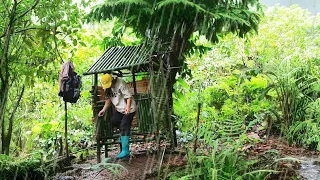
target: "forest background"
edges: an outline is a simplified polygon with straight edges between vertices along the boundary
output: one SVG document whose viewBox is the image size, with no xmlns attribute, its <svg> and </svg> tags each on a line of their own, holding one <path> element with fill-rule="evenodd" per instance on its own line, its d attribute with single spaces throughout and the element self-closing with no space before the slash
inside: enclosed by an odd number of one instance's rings
<svg viewBox="0 0 320 180">
<path fill-rule="evenodd" d="M 208 50 L 203 53 L 196 51 L 187 55 L 186 62 L 192 74 L 183 77 L 177 76 L 177 81 L 174 87 L 174 106 L 180 145 L 193 141 L 197 112 L 197 104 L 202 102 L 202 109 L 200 118 L 199 141 L 214 146 L 212 139 L 229 137 L 229 127 L 236 129 L 242 141 L 255 143 L 260 141 L 240 132 L 251 130 L 253 125 L 260 124 L 260 131 L 266 130 L 265 136 L 281 136 L 291 145 L 299 146 L 309 149 L 320 151 L 320 44 L 320 14 L 312 15 L 306 10 L 294 5 L 289 8 L 275 6 L 266 9 L 259 25 L 258 33 L 252 31 L 242 38 L 231 33 L 218 35 L 219 42 L 211 43 L 203 36 L 193 32 L 191 42 Z M 64 1 L 53 3 L 46 3 L 42 1 L 26 1 L 27 4 L 16 11 L 16 19 L 4 18 L 4 16 L 14 17 L 8 10 L 9 4 L 1 3 L 0 8 L 3 21 L 0 22 L 1 74 L 1 148 L 0 163 L 1 167 L 18 166 L 27 162 L 37 163 L 39 159 L 46 161 L 58 156 L 56 145 L 64 135 L 64 103 L 58 96 L 58 77 L 62 61 L 71 60 L 74 64 L 77 72 L 81 74 L 86 71 L 111 43 L 110 39 L 116 38 L 125 46 L 138 44 L 142 41 L 131 28 L 125 28 L 114 19 L 103 21 L 99 23 L 83 24 L 79 20 L 87 13 L 83 7 L 89 4 L 80 4 Z M 83 75 L 82 80 L 81 98 L 77 103 L 69 106 L 68 120 L 69 132 L 68 137 L 70 152 L 76 152 L 83 148 L 91 147 L 95 144 L 90 91 L 93 77 Z M 10 41 L 6 41 L 7 34 L 4 28 L 13 21 L 15 32 Z M 32 11 L 35 6 L 47 7 Z"/>
</svg>

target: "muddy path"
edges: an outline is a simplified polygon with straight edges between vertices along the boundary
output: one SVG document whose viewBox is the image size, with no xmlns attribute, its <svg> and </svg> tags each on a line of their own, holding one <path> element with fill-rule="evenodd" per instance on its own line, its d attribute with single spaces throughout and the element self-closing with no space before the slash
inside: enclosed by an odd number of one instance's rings
<svg viewBox="0 0 320 180">
<path fill-rule="evenodd" d="M 121 180 L 134 180 L 157 179 L 159 171 L 162 177 L 168 175 L 168 173 L 174 169 L 182 167 L 185 165 L 185 158 L 183 154 L 167 150 L 164 152 L 151 151 L 150 153 L 146 153 L 146 151 L 141 152 L 141 148 L 137 148 L 134 146 L 130 147 L 131 151 L 131 157 L 124 159 L 115 159 L 116 156 L 119 150 L 118 148 L 108 153 L 109 158 L 102 158 L 102 163 L 97 163 L 96 159 L 94 158 L 78 164 L 73 164 L 67 172 L 55 174 L 54 180 Z M 103 153 L 100 157 L 104 157 Z"/>
<path fill-rule="evenodd" d="M 119 148 L 115 148 L 107 154 L 111 157 L 106 159 L 103 158 L 101 163 L 97 163 L 95 158 L 77 164 L 73 164 L 71 170 L 62 173 L 58 173 L 54 178 L 56 180 L 113 180 L 151 180 L 156 179 L 160 175 L 161 179 L 169 176 L 171 172 L 185 167 L 186 163 L 185 154 L 179 154 L 176 152 L 166 150 L 165 153 L 161 152 L 157 155 L 155 147 L 150 149 L 151 144 L 133 145 L 130 148 L 132 155 L 130 159 L 124 159 L 120 160 L 114 159 L 119 151 Z M 286 142 L 280 139 L 271 139 L 253 145 L 242 151 L 245 151 L 248 157 L 257 158 L 262 157 L 266 158 L 262 162 L 266 161 L 265 164 L 272 164 L 276 159 L 285 158 L 295 160 L 280 162 L 278 167 L 280 171 L 280 174 L 270 177 L 272 179 L 291 179 L 291 177 L 298 177 L 298 179 L 307 180 L 320 180 L 320 152 L 312 151 L 301 148 L 293 147 L 289 146 Z M 100 157 L 104 157 L 103 153 Z M 151 153 L 146 153 L 146 150 Z M 180 150 L 179 152 L 184 152 Z"/>
<path fill-rule="evenodd" d="M 266 140 L 261 143 L 257 144 L 248 151 L 251 157 L 257 157 L 260 155 L 267 154 L 267 152 L 273 152 L 277 151 L 278 155 L 275 159 L 279 159 L 281 158 L 285 159 L 289 159 L 289 161 L 280 163 L 280 168 L 284 168 L 286 172 L 282 172 L 284 174 L 279 176 L 286 176 L 286 174 L 290 174 L 297 175 L 298 179 L 305 180 L 320 180 L 320 152 L 316 151 L 309 150 L 288 145 L 286 141 L 278 138 L 274 138 L 276 139 Z M 273 157 L 267 157 L 271 159 Z"/>
</svg>

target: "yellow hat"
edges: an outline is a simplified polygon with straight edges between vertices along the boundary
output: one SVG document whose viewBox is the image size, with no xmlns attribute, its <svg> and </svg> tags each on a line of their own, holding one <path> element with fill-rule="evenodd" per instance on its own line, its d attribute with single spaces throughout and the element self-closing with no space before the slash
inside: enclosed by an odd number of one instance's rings
<svg viewBox="0 0 320 180">
<path fill-rule="evenodd" d="M 112 76 L 109 74 L 104 74 L 101 79 L 101 82 L 104 89 L 110 88 L 112 84 Z"/>
</svg>

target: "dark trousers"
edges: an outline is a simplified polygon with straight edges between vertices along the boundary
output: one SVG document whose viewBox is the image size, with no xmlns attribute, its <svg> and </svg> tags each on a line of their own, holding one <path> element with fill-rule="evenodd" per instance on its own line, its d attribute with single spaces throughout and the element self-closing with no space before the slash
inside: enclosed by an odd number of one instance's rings
<svg viewBox="0 0 320 180">
<path fill-rule="evenodd" d="M 130 131 L 133 118 L 135 114 L 135 112 L 131 113 L 127 115 L 122 114 L 117 111 L 116 110 L 113 114 L 111 121 L 113 126 L 121 130 L 121 136 L 130 136 Z"/>
</svg>

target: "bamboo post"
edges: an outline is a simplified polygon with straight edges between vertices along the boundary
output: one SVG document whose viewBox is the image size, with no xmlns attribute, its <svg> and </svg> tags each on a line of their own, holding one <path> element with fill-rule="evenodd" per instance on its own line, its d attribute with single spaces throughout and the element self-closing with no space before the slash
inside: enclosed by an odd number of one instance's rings
<svg viewBox="0 0 320 180">
<path fill-rule="evenodd" d="M 153 131 L 155 134 L 156 141 L 158 150 L 157 152 L 158 156 L 160 152 L 160 139 L 158 125 L 158 118 L 157 120 L 158 113 L 156 107 L 157 96 L 156 94 L 155 87 L 154 83 L 156 83 L 155 77 L 156 73 L 154 71 L 153 66 L 153 62 L 150 62 L 149 67 L 150 67 L 149 72 L 150 70 L 150 79 L 151 97 L 151 109 L 153 116 L 153 128 L 152 126 Z"/>
<path fill-rule="evenodd" d="M 169 61 L 167 61 L 167 63 L 169 66 L 168 71 L 167 69 L 168 86 L 168 118 L 170 121 L 170 125 L 171 143 L 171 147 L 177 147 L 176 129 L 175 128 L 175 120 L 172 116 L 173 112 L 173 101 L 172 97 L 173 89 L 172 91 L 173 86 L 170 75 L 171 75 L 171 71 Z"/>
<path fill-rule="evenodd" d="M 135 72 L 133 69 L 132 72 L 133 83 L 134 93 L 135 97 L 137 95 L 137 91 L 136 82 Z"/>
<path fill-rule="evenodd" d="M 68 142 L 67 127 L 67 103 L 65 100 L 65 148 L 66 150 L 67 164 L 71 163 L 70 162 L 69 153 L 68 146 Z"/>
<path fill-rule="evenodd" d="M 94 115 L 96 118 L 96 134 L 97 150 L 97 162 L 100 163 L 101 161 L 101 153 L 100 136 L 100 118 L 98 117 L 98 113 L 99 113 L 97 108 L 98 108 L 97 104 L 98 98 L 97 94 L 98 92 L 98 74 L 94 74 L 94 106 L 95 104 L 94 109 L 94 113 L 95 111 Z"/>
<path fill-rule="evenodd" d="M 197 146 L 198 136 L 199 123 L 200 115 L 201 103 L 198 103 L 198 107 L 197 118 L 196 130 L 195 139 L 193 152 L 196 153 Z"/>
</svg>

